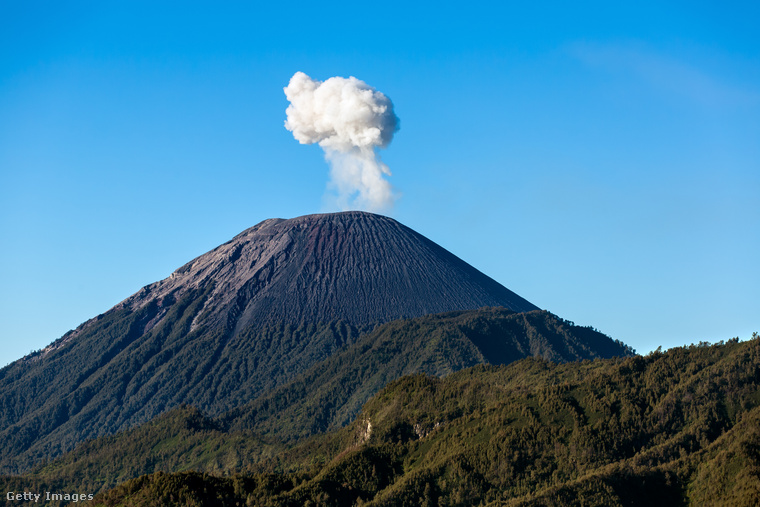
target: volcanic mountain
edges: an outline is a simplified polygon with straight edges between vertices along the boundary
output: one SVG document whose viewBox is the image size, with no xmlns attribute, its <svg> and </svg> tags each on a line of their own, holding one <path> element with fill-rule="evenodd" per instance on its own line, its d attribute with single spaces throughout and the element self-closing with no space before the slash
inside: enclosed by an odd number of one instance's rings
<svg viewBox="0 0 760 507">
<path fill-rule="evenodd" d="M 4 449 L 0 470 L 15 472 L 69 449 L 83 439 L 119 431 L 147 421 L 170 408 L 186 402 L 212 415 L 243 406 L 358 342 L 360 336 L 386 322 L 444 312 L 503 306 L 505 312 L 537 312 L 538 308 L 416 232 L 386 217 L 360 211 L 266 220 L 180 268 L 164 280 L 148 285 L 104 314 L 91 319 L 47 347 L 0 370 L 0 448 Z M 563 360 L 609 355 L 616 347 L 600 349 L 613 341 L 590 330 L 576 332 L 555 317 L 550 326 L 535 324 L 536 318 L 514 326 L 488 324 L 494 316 L 479 316 L 474 331 L 451 331 L 473 359 L 428 371 L 441 374 L 474 362 L 499 362 L 533 354 Z M 411 323 L 369 336 L 365 351 L 373 351 L 371 340 L 397 340 L 403 335 L 423 343 L 436 335 L 434 327 L 423 333 L 418 322 Z M 381 368 L 397 353 L 418 354 L 426 347 L 401 345 L 384 354 L 384 361 L 371 360 L 374 369 Z M 455 356 L 442 346 L 431 361 L 444 362 Z M 510 356 L 495 352 L 505 340 L 517 344 Z M 428 364 L 428 360 L 406 358 L 406 364 Z M 386 373 L 374 378 L 394 378 L 398 373 Z M 499 319 L 518 320 L 499 314 Z"/>
</svg>

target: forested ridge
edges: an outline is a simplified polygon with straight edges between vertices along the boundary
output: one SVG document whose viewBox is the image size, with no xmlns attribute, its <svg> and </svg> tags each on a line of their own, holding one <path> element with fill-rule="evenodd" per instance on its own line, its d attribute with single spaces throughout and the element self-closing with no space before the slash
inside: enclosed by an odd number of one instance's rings
<svg viewBox="0 0 760 507">
<path fill-rule="evenodd" d="M 219 473 L 257 462 L 260 454 L 306 437 L 344 426 L 353 419 L 367 400 L 389 382 L 405 375 L 421 372 L 441 377 L 470 366 L 487 362 L 504 363 L 532 354 L 563 361 L 593 357 L 631 354 L 630 349 L 591 329 L 576 326 L 545 311 L 537 311 L 520 314 L 497 308 L 485 308 L 480 310 L 453 312 L 395 321 L 381 326 L 308 369 L 283 386 L 270 390 L 252 402 L 212 418 L 189 406 L 182 407 L 124 433 L 92 440 L 47 466 L 41 474 L 59 484 L 79 485 L 95 491 L 151 471 L 176 471 L 194 468 Z M 338 325 L 301 329 L 281 328 L 281 334 L 269 339 L 259 338 L 268 343 L 303 343 L 302 339 L 288 337 L 316 329 L 328 337 L 331 330 L 347 329 Z M 321 343 L 334 343 L 317 337 L 311 344 L 318 349 Z M 215 393 L 230 398 L 235 393 L 228 390 Z M 191 372 L 196 370 L 190 360 L 186 366 Z M 285 346 L 280 349 L 286 352 L 292 347 Z"/>
<path fill-rule="evenodd" d="M 172 417 L 197 421 L 190 434 L 224 435 L 250 441 L 251 460 L 226 470 L 203 466 L 183 471 L 149 473 L 96 495 L 95 505 L 507 505 L 758 505 L 760 493 L 760 339 L 756 333 L 751 340 L 688 346 L 636 357 L 589 360 L 560 364 L 538 358 L 523 359 L 506 366 L 477 365 L 446 376 L 412 375 L 393 381 L 369 400 L 348 426 L 279 446 L 247 430 L 230 430 L 188 408 Z M 48 467 L 29 479 L 43 482 L 54 478 L 54 469 Z"/>
<path fill-rule="evenodd" d="M 414 373 L 443 376 L 477 364 L 507 364 L 525 357 L 539 357 L 557 362 L 563 362 L 594 358 L 634 355 L 632 349 L 590 328 L 577 326 L 544 310 L 517 313 L 501 308 L 484 308 L 479 310 L 451 312 L 395 321 L 381 326 L 359 339 L 357 343 L 335 354 L 285 385 L 221 416 L 220 421 L 231 430 L 251 430 L 285 440 L 301 438 L 345 425 L 353 419 L 367 400 L 392 380 Z"/>
</svg>

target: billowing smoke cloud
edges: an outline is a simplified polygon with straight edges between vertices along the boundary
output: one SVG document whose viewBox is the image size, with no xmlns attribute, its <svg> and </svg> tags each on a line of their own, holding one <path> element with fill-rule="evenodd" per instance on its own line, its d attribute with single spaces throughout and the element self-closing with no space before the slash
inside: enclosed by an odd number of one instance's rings
<svg viewBox="0 0 760 507">
<path fill-rule="evenodd" d="M 337 192 L 338 205 L 343 209 L 365 209 L 371 211 L 382 211 L 391 207 L 396 197 L 390 184 L 384 177 L 392 175 L 389 169 L 380 159 L 376 149 L 387 147 L 398 128 L 398 119 L 394 113 L 392 102 L 383 94 L 356 78 L 332 77 L 323 82 L 314 80 L 302 72 L 297 72 L 284 90 L 290 104 L 286 110 L 287 118 L 285 126 L 301 144 L 319 143 L 325 153 L 325 157 L 330 165 L 331 187 Z"/>
</svg>

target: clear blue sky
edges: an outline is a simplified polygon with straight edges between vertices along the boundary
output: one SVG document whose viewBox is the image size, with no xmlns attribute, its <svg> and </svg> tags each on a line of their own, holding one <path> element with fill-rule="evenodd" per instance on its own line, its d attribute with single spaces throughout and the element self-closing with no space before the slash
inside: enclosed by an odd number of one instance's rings
<svg viewBox="0 0 760 507">
<path fill-rule="evenodd" d="M 532 302 L 578 324 L 591 325 L 645 353 L 655 348 L 748 336 L 760 326 L 760 3 L 524 2 L 514 7 L 495 2 L 291 2 L 286 4 L 165 2 L 34 2 L 11 0 L 0 3 L 0 365 L 40 347 L 262 219 L 322 212 L 328 169 L 319 147 L 299 145 L 283 126 L 287 102 L 282 89 L 297 70 L 319 79 L 356 76 L 391 97 L 402 127 L 382 157 L 394 173 L 390 180 L 401 196 L 390 215 L 435 241 Z"/>
</svg>

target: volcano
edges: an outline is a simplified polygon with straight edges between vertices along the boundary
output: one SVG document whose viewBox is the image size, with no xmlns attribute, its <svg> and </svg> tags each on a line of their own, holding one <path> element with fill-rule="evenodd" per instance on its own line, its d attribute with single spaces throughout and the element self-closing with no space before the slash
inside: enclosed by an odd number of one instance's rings
<svg viewBox="0 0 760 507">
<path fill-rule="evenodd" d="M 418 233 L 390 218 L 361 211 L 266 220 L 179 268 L 167 278 L 147 286 L 103 314 L 86 322 L 43 349 L 0 369 L 0 447 L 5 450 L 0 462 L 1 471 L 15 473 L 66 451 L 84 439 L 109 434 L 141 424 L 177 405 L 190 404 L 213 416 L 238 408 L 278 388 L 366 336 L 408 336 L 424 345 L 436 332 L 420 332 L 417 321 L 387 329 L 391 335 L 370 332 L 389 322 L 445 312 L 474 310 L 484 307 L 501 307 L 506 312 L 537 312 L 538 308 Z M 609 355 L 596 345 L 613 341 L 603 335 L 587 338 L 555 319 L 551 326 L 517 325 L 517 335 L 502 325 L 488 324 L 495 317 L 484 314 L 475 334 L 464 334 L 456 341 L 469 359 L 455 363 L 448 359 L 462 354 L 436 349 L 434 356 L 445 363 L 440 372 L 451 371 L 469 364 L 507 357 L 496 342 L 517 344 L 509 360 L 535 354 L 558 361 Z M 403 350 L 424 350 L 424 346 L 407 347 L 402 343 L 386 354 L 387 358 Z M 373 367 L 384 368 L 384 362 L 372 361 Z M 377 378 L 394 378 L 394 372 Z M 530 344 L 520 334 L 530 334 Z"/>
</svg>

